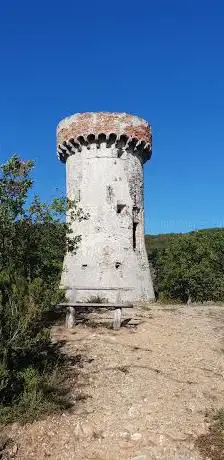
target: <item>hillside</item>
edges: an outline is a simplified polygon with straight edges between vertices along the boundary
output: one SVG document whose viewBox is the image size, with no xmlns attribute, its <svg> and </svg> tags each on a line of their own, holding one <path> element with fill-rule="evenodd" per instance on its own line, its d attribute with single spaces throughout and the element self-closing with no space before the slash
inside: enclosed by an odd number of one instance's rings
<svg viewBox="0 0 224 460">
<path fill-rule="evenodd" d="M 148 253 L 154 249 L 164 249 L 168 247 L 169 243 L 178 237 L 182 235 L 195 234 L 207 234 L 212 237 L 214 233 L 215 234 L 219 232 L 224 233 L 224 228 L 210 228 L 206 229 L 203 229 L 186 233 L 170 233 L 154 235 L 148 234 L 145 235 L 146 248 Z"/>
</svg>

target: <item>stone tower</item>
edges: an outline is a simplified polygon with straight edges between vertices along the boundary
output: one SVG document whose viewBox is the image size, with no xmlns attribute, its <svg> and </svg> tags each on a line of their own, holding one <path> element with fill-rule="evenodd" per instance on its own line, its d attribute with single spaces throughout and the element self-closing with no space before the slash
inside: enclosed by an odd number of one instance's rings
<svg viewBox="0 0 224 460">
<path fill-rule="evenodd" d="M 66 162 L 67 196 L 78 201 L 80 208 L 89 215 L 88 219 L 73 224 L 74 234 L 81 235 L 81 241 L 76 255 L 68 254 L 65 257 L 62 279 L 62 286 L 68 289 L 67 296 L 70 301 L 85 301 L 94 296 L 99 296 L 111 302 L 140 301 L 154 299 L 154 293 L 144 241 L 144 208 L 143 185 L 143 165 L 151 157 L 151 128 L 143 119 L 124 113 L 79 113 L 66 118 L 59 123 L 57 130 L 57 148 L 60 161 Z"/>
</svg>

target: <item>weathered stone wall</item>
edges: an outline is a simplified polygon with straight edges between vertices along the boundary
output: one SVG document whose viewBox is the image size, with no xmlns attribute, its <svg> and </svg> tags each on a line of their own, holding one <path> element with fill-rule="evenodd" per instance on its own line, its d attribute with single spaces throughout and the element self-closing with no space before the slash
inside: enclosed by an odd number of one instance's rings
<svg viewBox="0 0 224 460">
<path fill-rule="evenodd" d="M 79 114 L 64 120 L 58 125 L 58 150 L 60 158 L 66 162 L 67 194 L 70 198 L 78 200 L 80 207 L 90 216 L 87 220 L 73 223 L 74 233 L 83 236 L 78 251 L 75 255 L 67 254 L 65 258 L 62 285 L 69 288 L 68 297 L 72 300 L 80 301 L 85 300 L 92 296 L 100 295 L 112 302 L 147 300 L 154 298 L 153 289 L 144 241 L 143 164 L 150 155 L 151 137 L 151 130 L 144 120 L 125 114 Z"/>
</svg>

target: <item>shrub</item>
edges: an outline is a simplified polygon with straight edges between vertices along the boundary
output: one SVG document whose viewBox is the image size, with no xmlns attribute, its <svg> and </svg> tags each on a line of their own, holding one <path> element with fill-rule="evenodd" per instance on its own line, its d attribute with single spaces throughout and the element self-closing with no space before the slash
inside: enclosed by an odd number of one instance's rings
<svg viewBox="0 0 224 460">
<path fill-rule="evenodd" d="M 181 302 L 194 301 L 204 302 L 205 301 L 224 301 L 224 229 L 211 229 L 192 232 L 187 234 L 181 234 L 167 238 L 166 245 L 156 248 L 153 246 L 149 253 L 149 261 L 153 268 L 154 285 L 160 296 L 162 295 L 171 301 L 179 299 Z M 149 247 L 149 238 L 148 240 L 148 249 Z"/>
<path fill-rule="evenodd" d="M 0 166 L 0 402 L 0 420 L 7 421 L 15 420 L 19 417 L 30 418 L 38 416 L 45 411 L 54 410 L 68 404 L 65 399 L 61 398 L 63 391 L 57 375 L 54 371 L 55 367 L 65 368 L 65 361 L 60 352 L 60 347 L 51 345 L 48 316 L 50 312 L 64 297 L 64 293 L 58 287 L 64 254 L 66 250 L 75 251 L 80 238 L 71 236 L 71 222 L 76 218 L 82 219 L 82 213 L 77 208 L 75 203 L 61 198 L 55 200 L 50 204 L 41 203 L 39 198 L 35 197 L 29 206 L 27 202 L 28 194 L 32 186 L 31 171 L 33 167 L 33 161 L 23 161 L 15 154 L 8 162 Z M 70 223 L 66 224 L 62 219 L 66 211 L 70 213 Z"/>
</svg>

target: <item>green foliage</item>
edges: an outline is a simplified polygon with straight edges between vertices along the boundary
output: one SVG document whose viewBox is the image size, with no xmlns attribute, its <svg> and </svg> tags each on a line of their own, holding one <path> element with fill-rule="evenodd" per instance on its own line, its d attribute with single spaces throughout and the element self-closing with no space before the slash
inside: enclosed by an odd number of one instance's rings
<svg viewBox="0 0 224 460">
<path fill-rule="evenodd" d="M 60 355 L 60 350 L 51 344 L 47 318 L 54 305 L 64 299 L 64 293 L 58 288 L 63 259 L 65 251 L 75 251 L 79 241 L 79 237 L 72 237 L 71 230 L 71 225 L 74 220 L 85 218 L 74 202 L 63 199 L 56 199 L 50 204 L 41 203 L 37 196 L 28 207 L 27 202 L 28 194 L 32 186 L 31 171 L 34 165 L 32 161 L 23 161 L 15 154 L 8 162 L 0 166 L 0 402 L 0 419 L 7 421 L 16 419 L 20 416 L 31 418 L 37 416 L 41 413 L 64 405 L 64 401 L 56 397 L 57 390 L 53 391 L 55 398 L 49 398 L 49 380 L 54 374 L 54 380 L 58 382 L 58 377 L 54 371 L 56 364 L 63 365 L 63 360 Z M 63 218 L 66 212 L 69 216 L 69 223 L 65 223 Z"/>
<path fill-rule="evenodd" d="M 154 250 L 165 249 L 169 244 L 172 240 L 179 236 L 179 234 L 173 234 L 169 234 L 149 235 L 145 235 L 145 241 L 147 252 L 150 253 Z"/>
<path fill-rule="evenodd" d="M 224 300 L 224 229 L 211 229 L 192 232 L 188 234 L 169 235 L 161 241 L 159 236 L 159 243 L 157 247 L 152 245 L 149 251 L 149 259 L 153 269 L 155 287 L 163 298 L 185 302 L 189 300 L 196 301 L 220 301 Z M 148 250 L 150 240 L 148 236 Z"/>
</svg>

